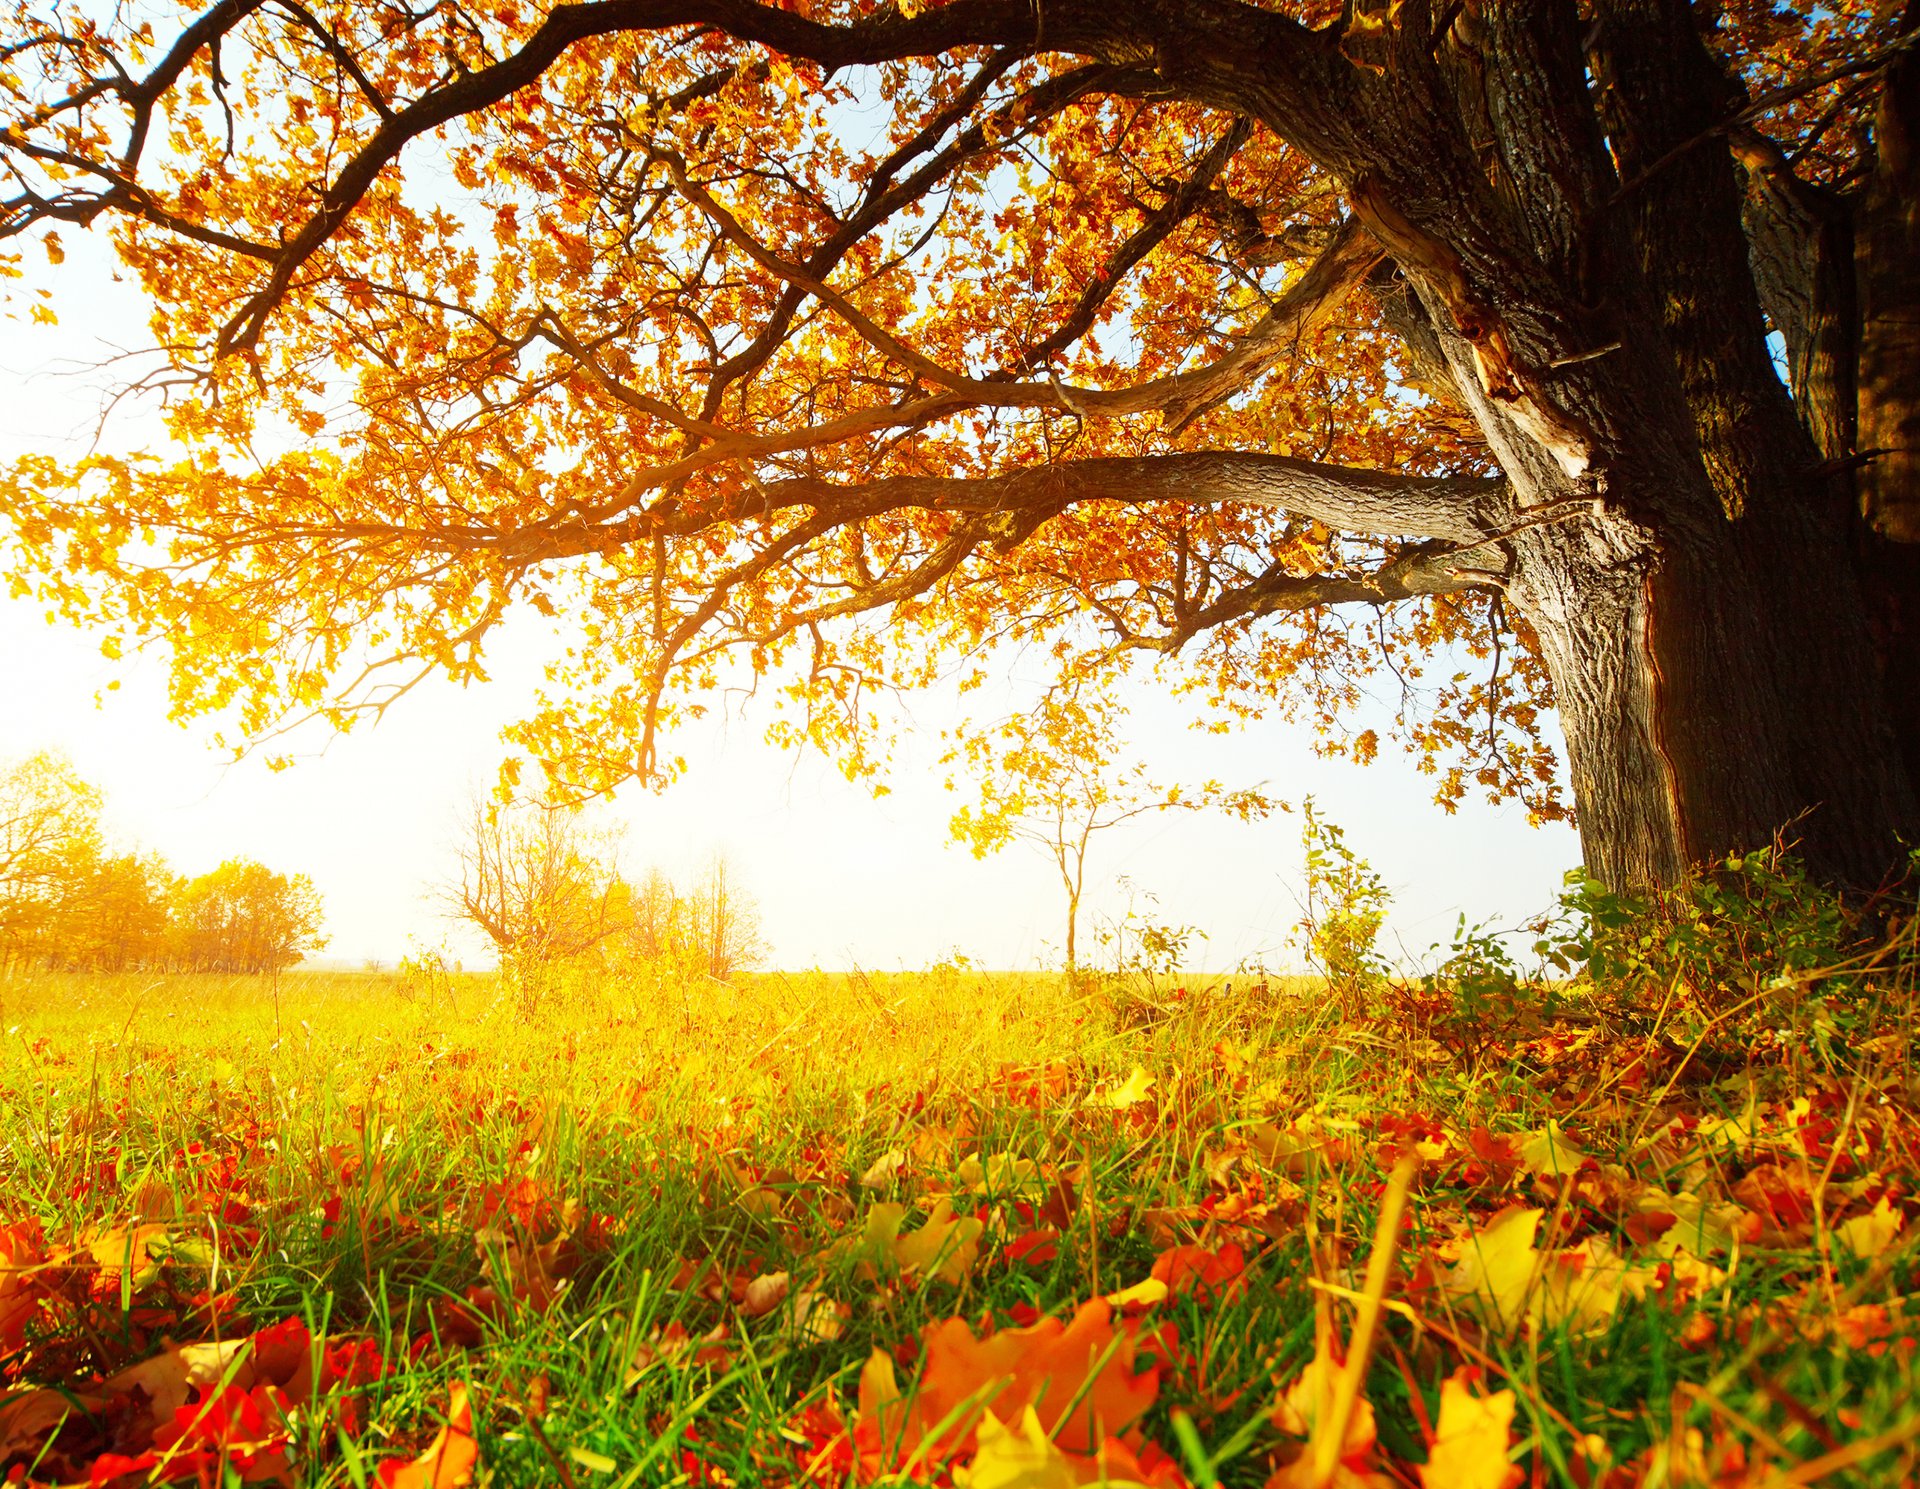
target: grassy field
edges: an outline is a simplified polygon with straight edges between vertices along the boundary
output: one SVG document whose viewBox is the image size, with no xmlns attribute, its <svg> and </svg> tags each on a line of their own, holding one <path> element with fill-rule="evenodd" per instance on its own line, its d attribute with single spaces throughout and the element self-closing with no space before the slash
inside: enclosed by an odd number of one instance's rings
<svg viewBox="0 0 1920 1489">
<path fill-rule="evenodd" d="M 1765 999 L 1675 976 L 1662 1004 L 1640 988 L 1488 989 L 1467 964 L 1427 986 L 1379 987 L 1352 1018 L 1314 984 L 1139 986 L 967 973 L 629 980 L 558 993 L 530 1019 L 492 979 L 320 973 L 262 980 L 22 978 L 0 986 L 0 1478 L 28 1484 L 943 1484 L 1036 1489 L 1085 1483 L 1442 1486 L 1908 1483 L 1920 1476 L 1912 1312 L 1916 1167 L 1909 970 L 1886 960 L 1867 974 L 1780 981 Z"/>
</svg>

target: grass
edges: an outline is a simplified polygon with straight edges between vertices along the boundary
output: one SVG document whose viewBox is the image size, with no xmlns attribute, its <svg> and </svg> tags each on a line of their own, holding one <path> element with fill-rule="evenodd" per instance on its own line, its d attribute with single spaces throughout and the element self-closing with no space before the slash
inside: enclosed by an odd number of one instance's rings
<svg viewBox="0 0 1920 1489">
<path fill-rule="evenodd" d="M 1329 1418 L 1309 1365 L 1336 1371 L 1353 1328 L 1389 1172 L 1409 1148 L 1423 1155 L 1378 1332 L 1335 1484 L 1895 1484 L 1920 1473 L 1910 1293 L 1916 1161 L 1904 1028 L 1782 993 L 1765 1025 L 1684 996 L 1659 1013 L 1563 989 L 1550 1016 L 1525 996 L 1459 1013 L 1444 989 L 1390 994 L 1366 1017 L 1339 1021 L 1307 984 L 1177 993 L 944 969 L 925 974 L 606 979 L 557 991 L 531 1019 L 487 976 L 420 983 L 364 972 L 259 979 L 30 977 L 0 987 L 0 1448 L 16 1482 L 375 1482 L 528 1484 L 973 1482 L 1303 1485 Z M 1513 1415 L 1463 1479 L 1435 1445 L 1473 1411 Z M 1024 1401 L 1055 1446 L 1015 1452 Z M 158 1360 L 140 1393 L 120 1373 Z"/>
</svg>

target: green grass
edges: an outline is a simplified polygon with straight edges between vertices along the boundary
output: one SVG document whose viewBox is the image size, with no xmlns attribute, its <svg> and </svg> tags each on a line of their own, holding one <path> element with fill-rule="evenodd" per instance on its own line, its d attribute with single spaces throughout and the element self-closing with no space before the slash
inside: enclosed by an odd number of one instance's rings
<svg viewBox="0 0 1920 1489">
<path fill-rule="evenodd" d="M 1755 1064 L 1703 1085 L 1672 1061 L 1636 1078 L 1632 1061 L 1661 1046 L 1604 1010 L 1463 1042 L 1413 1013 L 1338 1023 L 1301 982 L 1228 999 L 1195 982 L 1184 996 L 947 969 L 929 974 L 757 976 L 728 985 L 649 978 L 562 987 L 530 1016 L 488 976 L 421 986 L 382 974 L 286 974 L 275 992 L 260 979 L 37 977 L 0 984 L 0 1224 L 38 1224 L 48 1293 L 1 1367 L 6 1387 L 75 1390 L 177 1343 L 301 1320 L 313 1334 L 373 1342 L 388 1369 L 292 1414 L 284 1477 L 308 1485 L 355 1484 L 431 1439 L 456 1381 L 471 1386 L 482 1479 L 501 1484 L 783 1483 L 857 1411 L 860 1373 L 877 1350 L 911 1383 L 924 1330 L 953 1317 L 982 1336 L 1143 1281 L 1169 1245 L 1239 1246 L 1246 1270 L 1231 1295 L 1177 1294 L 1140 1315 L 1139 1348 L 1162 1372 L 1137 1438 L 1167 1450 L 1189 1481 L 1261 1486 L 1298 1451 L 1272 1414 L 1315 1351 L 1316 1322 L 1346 1336 L 1385 1175 L 1403 1143 L 1428 1142 L 1389 1312 L 1366 1376 L 1383 1472 L 1417 1483 L 1444 1378 L 1478 1363 L 1485 1391 L 1514 1392 L 1513 1457 L 1534 1483 L 1702 1483 L 1736 1451 L 1772 1473 L 1825 1457 L 1824 1483 L 1889 1484 L 1913 1475 L 1914 1325 L 1896 1304 L 1912 1287 L 1913 1134 L 1903 1041 L 1818 1053 L 1806 1042 L 1747 1043 Z M 1599 1316 L 1512 1327 L 1442 1280 L 1503 1209 L 1538 1209 L 1543 1246 L 1616 1248 L 1644 1288 Z M 1753 1216 L 1754 1173 L 1783 1175 L 1782 1223 L 1706 1259 L 1726 1275 L 1685 1286 L 1663 1279 L 1636 1205 L 1682 1191 Z M 985 1219 L 979 1252 L 958 1285 L 894 1265 L 858 1238 L 877 1205 L 903 1204 L 910 1233 L 943 1197 Z M 782 1271 L 825 1312 L 753 1309 L 681 1284 L 695 1265 L 739 1284 Z M 1583 1154 L 1578 1175 L 1542 1175 L 1485 1153 L 1502 1135 L 1539 1135 L 1553 1118 Z M 152 1266 L 116 1267 L 73 1251 L 142 1223 L 157 1227 Z M 1860 1258 L 1840 1232 L 1885 1197 L 1903 1224 L 1886 1250 Z M 76 1466 L 124 1425 L 69 1428 L 43 1462 Z M 1154 1081 L 1144 1101 L 1103 1105 L 1137 1070 Z M 1751 1113 L 1750 1125 L 1688 1132 L 1669 1125 Z M 1050 1253 L 1014 1254 L 1034 1230 L 1059 1230 Z M 703 1360 L 672 1346 L 725 1329 Z"/>
</svg>

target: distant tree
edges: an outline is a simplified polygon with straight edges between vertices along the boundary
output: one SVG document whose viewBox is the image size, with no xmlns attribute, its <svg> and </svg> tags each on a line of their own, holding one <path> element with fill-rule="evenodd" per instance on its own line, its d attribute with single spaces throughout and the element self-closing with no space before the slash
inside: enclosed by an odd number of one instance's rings
<svg viewBox="0 0 1920 1489">
<path fill-rule="evenodd" d="M 587 824 L 580 811 L 535 801 L 506 805 L 475 797 L 467 807 L 457 848 L 457 877 L 443 888 L 451 913 L 476 925 L 492 942 L 527 1007 L 538 1001 L 552 967 L 593 951 L 631 925 L 631 893 L 618 874 L 616 838 Z"/>
<path fill-rule="evenodd" d="M 687 919 L 683 897 L 664 872 L 654 867 L 637 883 L 626 886 L 627 918 L 619 937 L 618 952 L 629 960 L 650 964 L 678 963 L 684 943 Z"/>
<path fill-rule="evenodd" d="M 44 955 L 46 939 L 61 908 L 92 875 L 100 856 L 100 793 L 59 756 L 44 751 L 0 767 L 0 968 Z"/>
<path fill-rule="evenodd" d="M 725 856 L 713 857 L 698 887 L 687 892 L 656 867 L 635 885 L 624 886 L 628 918 L 612 951 L 627 961 L 691 975 L 704 975 L 723 980 L 758 963 L 765 954 L 757 905 L 741 886 Z"/>
<path fill-rule="evenodd" d="M 757 907 L 741 887 L 726 858 L 717 854 L 711 861 L 702 884 L 690 898 L 690 949 L 695 950 L 700 972 L 722 980 L 755 964 L 764 953 Z"/>
<path fill-rule="evenodd" d="M 74 885 L 55 914 L 46 949 L 47 960 L 73 970 L 118 972 L 165 965 L 169 952 L 170 911 L 186 885 L 157 854 L 99 857 L 88 876 Z"/>
<path fill-rule="evenodd" d="M 947 759 L 965 761 L 975 776 L 979 800 L 953 814 L 951 832 L 980 858 L 1017 840 L 1038 848 L 1053 862 L 1065 895 L 1065 962 L 1069 974 L 1078 971 L 1077 932 L 1089 854 L 1095 836 L 1142 816 L 1169 811 L 1224 810 L 1244 821 L 1266 816 L 1274 804 L 1256 789 L 1229 791 L 1217 782 L 1206 782 L 1196 794 L 1178 786 L 1162 787 L 1149 780 L 1144 765 L 1119 766 L 1114 749 L 1117 728 L 1126 711 L 1108 693 L 1052 693 L 1033 711 L 1005 721 L 994 736 L 971 737 Z"/>
<path fill-rule="evenodd" d="M 249 860 L 229 860 L 214 870 L 182 885 L 175 900 L 169 933 L 172 963 L 183 970 L 250 974 L 281 971 L 324 945 L 322 902 L 306 875 L 285 876 Z"/>
</svg>

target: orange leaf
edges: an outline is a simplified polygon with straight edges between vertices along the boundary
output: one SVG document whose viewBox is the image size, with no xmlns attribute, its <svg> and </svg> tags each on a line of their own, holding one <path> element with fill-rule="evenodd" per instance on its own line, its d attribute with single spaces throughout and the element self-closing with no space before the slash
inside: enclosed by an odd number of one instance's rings
<svg viewBox="0 0 1920 1489">
<path fill-rule="evenodd" d="M 472 1412 L 465 1385 L 455 1384 L 451 1389 L 447 1421 L 423 1454 L 411 1461 L 392 1459 L 380 1465 L 376 1480 L 381 1489 L 464 1489 L 471 1484 L 479 1455 L 473 1432 Z"/>
<path fill-rule="evenodd" d="M 1093 1455 L 1107 1437 L 1137 1449 L 1141 1440 L 1136 1424 L 1158 1395 L 1158 1369 L 1134 1373 L 1134 1327 L 1114 1328 L 1112 1308 L 1102 1299 L 1083 1304 L 1069 1323 L 1048 1317 L 1029 1327 L 1001 1330 L 978 1340 L 962 1320 L 948 1319 L 923 1330 L 923 1369 L 913 1392 L 901 1391 L 890 1359 L 877 1349 L 861 1374 L 854 1434 L 861 1452 L 888 1467 L 936 1465 L 975 1448 L 977 1429 L 988 1411 L 1002 1427 L 1017 1424 L 1031 1408 L 1052 1442 L 1065 1454 Z"/>
</svg>

